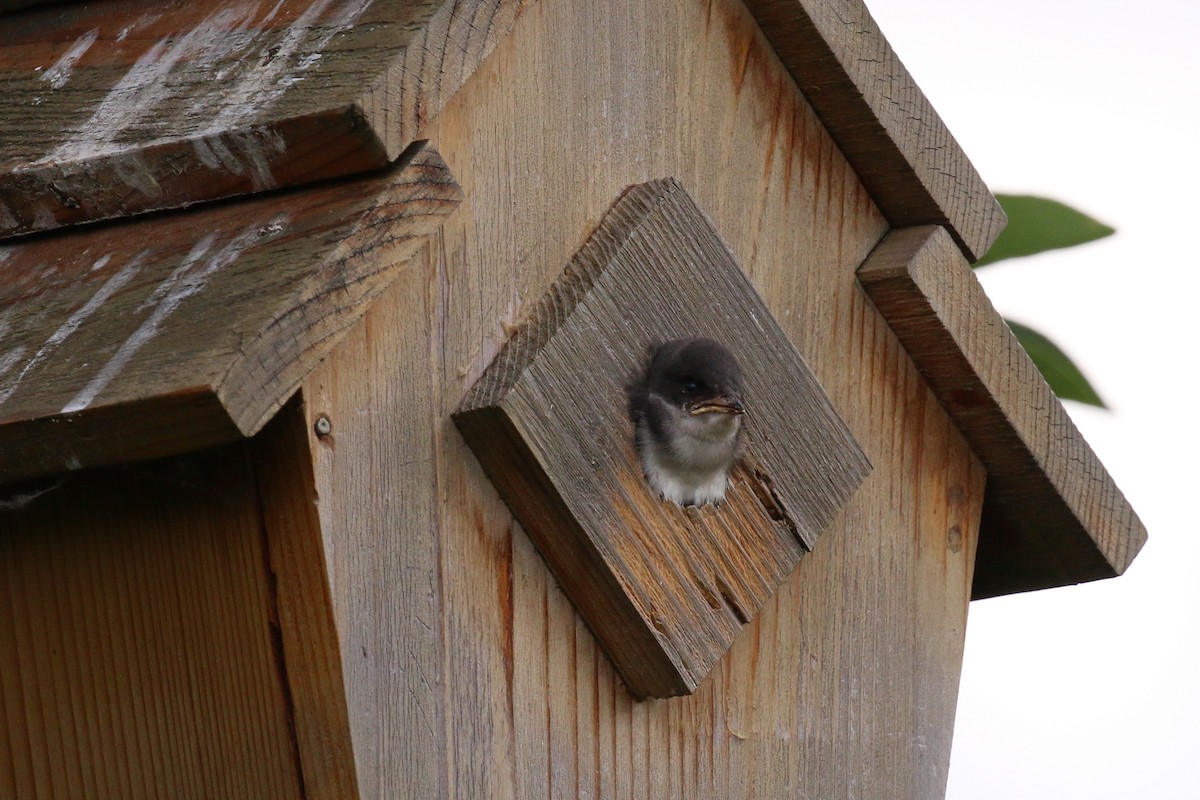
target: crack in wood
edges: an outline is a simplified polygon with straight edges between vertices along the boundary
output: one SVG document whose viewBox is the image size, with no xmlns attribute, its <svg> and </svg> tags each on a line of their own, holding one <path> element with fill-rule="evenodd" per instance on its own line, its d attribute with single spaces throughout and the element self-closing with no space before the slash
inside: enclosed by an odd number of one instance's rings
<svg viewBox="0 0 1200 800">
<path fill-rule="evenodd" d="M 800 532 L 799 526 L 787 511 L 781 499 L 778 494 L 772 477 L 760 468 L 751 466 L 750 471 L 753 479 L 747 481 L 754 495 L 765 512 L 771 519 L 784 525 L 800 543 L 806 552 L 810 550 Z"/>
<path fill-rule="evenodd" d="M 718 588 L 725 605 L 742 626 L 747 625 L 753 615 L 753 612 L 748 612 L 736 600 L 733 592 L 727 584 L 717 576 Z"/>
</svg>

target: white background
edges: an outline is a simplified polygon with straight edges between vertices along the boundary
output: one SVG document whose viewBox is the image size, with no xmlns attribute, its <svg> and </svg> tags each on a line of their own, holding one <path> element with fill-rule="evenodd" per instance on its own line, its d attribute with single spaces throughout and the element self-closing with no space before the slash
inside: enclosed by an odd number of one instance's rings
<svg viewBox="0 0 1200 800">
<path fill-rule="evenodd" d="M 1161 0 L 1118 2 L 1071 0 L 866 0 L 881 29 L 994 192 L 1039 194 L 1059 199 L 1118 229 L 1117 235 L 1084 247 L 988 266 L 979 275 L 1000 313 L 1046 332 L 1075 359 L 1113 410 L 1105 413 L 1068 402 L 1068 410 L 1149 528 L 1150 541 L 1123 578 L 972 603 L 947 796 L 951 800 L 1197 800 L 1200 796 L 1200 531 L 1198 520 L 1200 443 L 1196 415 L 1200 298 L 1197 246 L 1200 178 L 1200 2 Z"/>
</svg>

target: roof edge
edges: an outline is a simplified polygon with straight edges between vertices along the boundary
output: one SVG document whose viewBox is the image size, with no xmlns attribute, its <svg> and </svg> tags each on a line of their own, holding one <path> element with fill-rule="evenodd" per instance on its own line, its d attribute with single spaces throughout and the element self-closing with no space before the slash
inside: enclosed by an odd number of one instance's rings
<svg viewBox="0 0 1200 800">
<path fill-rule="evenodd" d="M 444 0 L 383 4 L 294 3 L 282 10 L 244 8 L 241 16 L 216 13 L 205 4 L 179 4 L 164 12 L 154 0 L 135 0 L 110 8 L 72 2 L 55 11 L 34 0 L 0 0 L 0 9 L 23 9 L 0 44 L 0 76 L 8 95 L 0 128 L 0 240 L 10 240 L 95 222 L 130 217 L 325 182 L 386 169 L 420 138 L 422 125 L 445 105 L 513 28 L 525 5 L 521 0 Z M 17 67 L 19 53 L 42 55 L 47 60 L 89 28 L 77 42 L 78 56 L 56 82 L 46 83 L 46 73 Z"/>
<path fill-rule="evenodd" d="M 969 262 L 974 262 L 988 250 L 1008 221 L 999 204 L 878 27 L 862 0 L 744 0 L 772 47 L 891 225 L 896 228 L 930 224 L 946 227 Z"/>
<path fill-rule="evenodd" d="M 1122 574 L 1147 540 L 1141 521 L 991 302 L 946 228 L 922 226 L 889 232 L 858 270 L 859 281 L 988 472 L 973 586 L 973 599 L 1083 582 Z"/>
<path fill-rule="evenodd" d="M 463 199 L 462 191 L 436 149 L 419 142 L 388 172 L 278 195 L 207 206 L 139 223 L 126 222 L 0 246 L 0 259 L 19 274 L 36 274 L 29 265 L 57 263 L 57 280 L 42 287 L 38 303 L 21 303 L 22 282 L 0 287 L 0 304 L 15 308 L 5 340 L 10 369 L 0 387 L 0 485 L 42 475 L 177 454 L 254 435 L 277 412 L 306 377 L 409 264 Z"/>
</svg>

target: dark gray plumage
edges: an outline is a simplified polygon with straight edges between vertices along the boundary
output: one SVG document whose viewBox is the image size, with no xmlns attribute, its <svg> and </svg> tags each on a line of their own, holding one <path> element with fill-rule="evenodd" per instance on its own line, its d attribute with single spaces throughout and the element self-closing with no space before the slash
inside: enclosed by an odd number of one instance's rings
<svg viewBox="0 0 1200 800">
<path fill-rule="evenodd" d="M 701 505 L 723 501 L 730 471 L 736 457 L 741 434 L 741 417 L 745 412 L 742 400 L 742 373 L 735 357 L 722 345 L 706 337 L 673 340 L 653 348 L 645 372 L 628 387 L 629 408 L 635 431 L 637 449 L 647 482 L 666 499 L 681 505 Z"/>
</svg>

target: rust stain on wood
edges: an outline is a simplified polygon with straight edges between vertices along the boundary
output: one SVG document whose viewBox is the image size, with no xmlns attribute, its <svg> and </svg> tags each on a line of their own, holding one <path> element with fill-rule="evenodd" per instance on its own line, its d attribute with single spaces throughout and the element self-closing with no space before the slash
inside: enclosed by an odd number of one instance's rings
<svg viewBox="0 0 1200 800">
<path fill-rule="evenodd" d="M 862 0 L 745 0 L 780 59 L 894 228 L 934 223 L 946 226 L 968 259 L 974 261 L 985 253 L 1007 222 L 1002 209 L 880 31 Z"/>
</svg>

